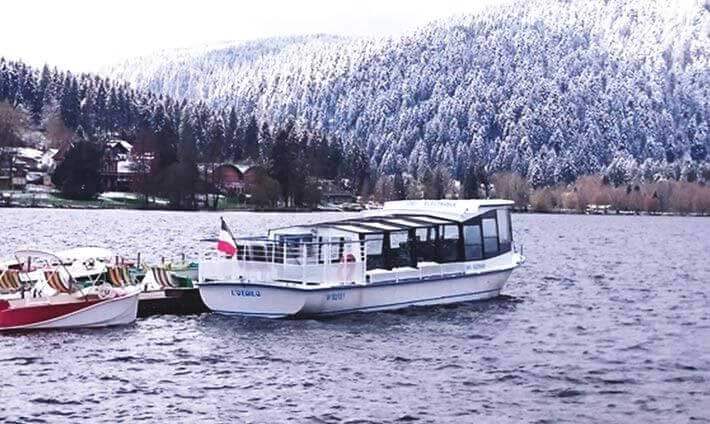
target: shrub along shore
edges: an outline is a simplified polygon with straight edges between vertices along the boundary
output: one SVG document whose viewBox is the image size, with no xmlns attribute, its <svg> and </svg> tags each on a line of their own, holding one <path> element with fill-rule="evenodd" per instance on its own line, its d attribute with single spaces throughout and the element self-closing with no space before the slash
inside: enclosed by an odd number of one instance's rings
<svg viewBox="0 0 710 424">
<path fill-rule="evenodd" d="M 531 188 L 523 178 L 514 174 L 497 174 L 492 179 L 496 197 L 508 198 L 516 201 L 516 210 L 538 212 L 589 213 L 616 213 L 698 215 L 702 216 L 710 215 L 710 187 L 704 184 L 695 182 L 667 180 L 655 182 L 635 182 L 613 186 L 604 176 L 585 176 L 577 179 L 574 183 L 549 187 Z"/>
<path fill-rule="evenodd" d="M 524 178 L 512 173 L 494 174 L 488 185 L 488 197 L 511 199 L 515 202 L 515 211 L 520 212 L 598 214 L 633 214 L 710 216 L 710 186 L 695 182 L 667 180 L 650 183 L 639 182 L 613 186 L 602 176 L 587 176 L 577 179 L 574 183 L 549 187 L 532 188 Z M 90 201 L 79 201 L 63 198 L 56 193 L 46 193 L 38 194 L 6 191 L 0 194 L 0 207 L 68 208 L 165 210 L 174 209 L 166 199 L 152 198 L 148 204 L 138 200 L 138 195 L 118 197 L 105 195 Z M 301 212 L 318 211 L 320 208 L 289 208 L 281 207 L 263 208 L 222 198 L 211 210 L 234 211 L 297 211 Z M 480 194 L 486 194 L 485 185 L 481 184 Z"/>
</svg>

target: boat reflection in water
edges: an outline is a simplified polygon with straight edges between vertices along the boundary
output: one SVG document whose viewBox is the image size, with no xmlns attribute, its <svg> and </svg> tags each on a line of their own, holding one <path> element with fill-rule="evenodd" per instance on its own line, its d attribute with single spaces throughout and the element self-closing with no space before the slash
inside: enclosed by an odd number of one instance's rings
<svg viewBox="0 0 710 424">
<path fill-rule="evenodd" d="M 512 241 L 511 212 L 513 202 L 504 200 L 419 200 L 387 202 L 382 210 L 369 211 L 359 218 L 270 230 L 266 237 L 236 240 L 237 252 L 232 258 L 225 257 L 201 261 L 199 268 L 199 293 L 208 308 L 219 313 L 272 318 L 333 315 L 355 312 L 391 310 L 413 306 L 442 304 L 487 299 L 498 296 L 513 270 L 525 261 Z"/>
</svg>

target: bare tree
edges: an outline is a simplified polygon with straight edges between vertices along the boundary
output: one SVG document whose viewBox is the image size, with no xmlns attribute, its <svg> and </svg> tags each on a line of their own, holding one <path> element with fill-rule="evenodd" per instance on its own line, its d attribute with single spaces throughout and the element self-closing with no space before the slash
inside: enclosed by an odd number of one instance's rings
<svg viewBox="0 0 710 424">
<path fill-rule="evenodd" d="M 48 148 L 67 149 L 72 142 L 76 139 L 76 133 L 67 127 L 59 114 L 55 114 L 47 118 L 47 119 L 44 123 L 46 130 L 47 146 Z"/>
<path fill-rule="evenodd" d="M 423 186 L 425 199 L 444 199 L 451 191 L 453 183 L 451 174 L 445 166 L 437 166 L 431 171 L 426 171 L 421 181 Z"/>
<path fill-rule="evenodd" d="M 155 173 L 153 169 L 156 155 L 156 145 L 157 141 L 155 135 L 150 131 L 146 129 L 141 129 L 138 133 L 134 141 L 131 153 L 131 170 L 134 174 L 131 181 L 131 188 L 134 192 L 142 194 L 144 207 L 148 208 L 150 195 L 156 195 Z"/>
<path fill-rule="evenodd" d="M 393 184 L 393 180 L 390 176 L 382 175 L 378 179 L 375 185 L 373 194 L 376 201 L 382 203 L 392 198 L 394 189 Z"/>
<path fill-rule="evenodd" d="M 22 130 L 28 127 L 28 117 L 26 113 L 14 107 L 5 101 L 0 104 L 0 147 L 3 151 L 7 148 L 16 147 L 20 147 L 24 145 L 21 135 Z"/>
<path fill-rule="evenodd" d="M 496 193 L 496 197 L 512 200 L 514 201 L 516 208 L 527 209 L 530 199 L 531 188 L 527 180 L 523 178 L 519 175 L 514 173 L 499 173 L 494 175 L 491 179 Z"/>
<path fill-rule="evenodd" d="M 695 212 L 702 215 L 706 215 L 710 214 L 710 187 L 706 186 L 697 186 L 697 188 L 693 202 L 694 206 Z"/>
<path fill-rule="evenodd" d="M 24 144 L 21 134 L 23 130 L 27 128 L 29 120 L 28 115 L 24 112 L 14 107 L 5 101 L 0 104 L 0 169 L 6 169 L 9 175 L 11 181 L 13 181 L 14 173 L 15 158 L 16 154 L 14 148 L 23 146 Z"/>
</svg>

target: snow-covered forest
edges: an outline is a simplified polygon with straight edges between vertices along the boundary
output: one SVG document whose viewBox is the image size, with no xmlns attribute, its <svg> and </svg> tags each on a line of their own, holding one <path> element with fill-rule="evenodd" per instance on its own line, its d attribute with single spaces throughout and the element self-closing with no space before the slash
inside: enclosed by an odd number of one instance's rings
<svg viewBox="0 0 710 424">
<path fill-rule="evenodd" d="M 238 115 L 234 108 L 210 107 L 201 101 L 178 100 L 146 90 L 136 90 L 126 83 L 88 74 L 77 75 L 45 66 L 41 71 L 20 61 L 9 61 L 0 57 L 0 160 L 8 147 L 8 154 L 14 154 L 14 147 L 26 146 L 44 148 L 55 147 L 63 151 L 76 148 L 80 157 L 91 150 L 93 158 L 99 158 L 106 142 L 117 138 L 131 142 L 138 152 L 154 158 L 136 171 L 147 175 L 137 180 L 133 190 L 169 196 L 179 208 L 188 196 L 188 202 L 194 203 L 194 193 L 212 190 L 201 182 L 197 171 L 200 164 L 205 173 L 221 162 L 258 164 L 270 174 L 262 178 L 264 186 L 274 187 L 285 203 L 301 204 L 318 202 L 312 195 L 315 178 L 343 181 L 348 189 L 359 190 L 369 178 L 369 163 L 364 153 L 358 146 L 345 143 L 339 138 L 298 126 L 291 120 L 276 122 L 260 122 L 252 115 Z M 90 193 L 80 192 L 81 196 L 91 197 L 102 189 L 95 178 Z M 61 191 L 73 193 L 74 186 L 88 187 L 84 184 L 70 184 Z M 98 175 L 101 162 L 92 160 L 92 170 Z M 76 161 L 75 165 L 86 165 L 84 159 Z M 83 142 L 93 146 L 88 149 Z"/>
<path fill-rule="evenodd" d="M 378 175 L 407 173 L 416 178 L 432 166 L 444 165 L 461 181 L 474 163 L 490 174 L 507 169 L 524 176 L 536 187 L 571 181 L 582 174 L 607 173 L 617 184 L 633 180 L 698 178 L 707 165 L 710 149 L 708 122 L 710 2 L 695 0 L 692 7 L 679 8 L 675 0 L 536 0 L 502 5 L 469 16 L 452 18 L 394 38 L 356 39 L 322 35 L 264 40 L 211 49 L 170 51 L 112 66 L 108 74 L 143 89 L 220 108 L 234 108 L 238 116 L 254 115 L 261 121 L 280 123 L 293 118 L 298 126 L 330 134 L 365 149 Z"/>
</svg>

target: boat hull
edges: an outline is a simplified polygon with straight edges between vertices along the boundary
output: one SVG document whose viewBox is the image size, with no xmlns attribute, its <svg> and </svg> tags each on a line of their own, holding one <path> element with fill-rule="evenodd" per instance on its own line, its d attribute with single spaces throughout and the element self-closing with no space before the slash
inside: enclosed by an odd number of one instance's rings
<svg viewBox="0 0 710 424">
<path fill-rule="evenodd" d="M 136 320 L 138 309 L 138 292 L 128 294 L 109 299 L 98 300 L 78 300 L 70 302 L 53 303 L 48 301 L 44 302 L 34 299 L 26 301 L 15 302 L 9 307 L 0 311 L 0 330 L 55 329 L 104 327 L 130 324 Z"/>
<path fill-rule="evenodd" d="M 216 313 L 273 318 L 322 316 L 361 312 L 394 310 L 415 306 L 436 305 L 487 299 L 498 297 L 513 269 L 496 271 L 438 279 L 378 283 L 363 285 L 346 285 L 334 287 L 313 288 L 301 285 L 280 285 L 232 281 L 207 282 L 199 285 L 200 294 L 206 306 Z"/>
</svg>

